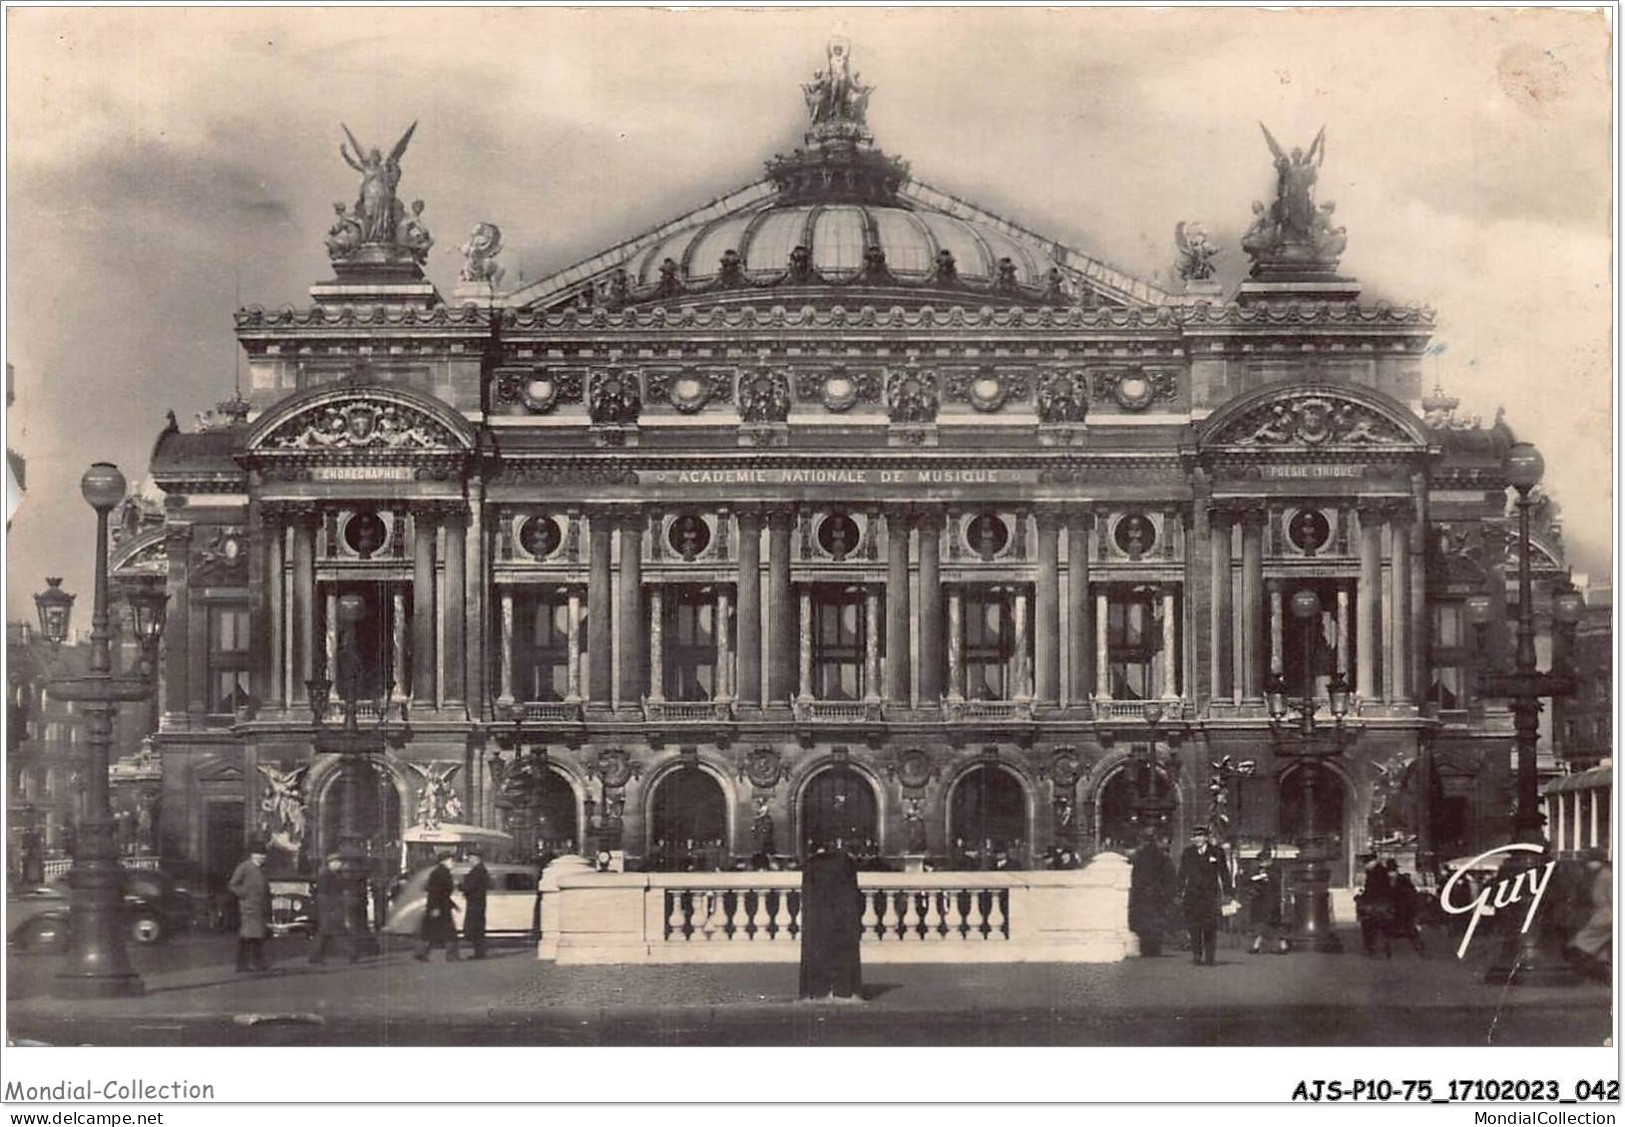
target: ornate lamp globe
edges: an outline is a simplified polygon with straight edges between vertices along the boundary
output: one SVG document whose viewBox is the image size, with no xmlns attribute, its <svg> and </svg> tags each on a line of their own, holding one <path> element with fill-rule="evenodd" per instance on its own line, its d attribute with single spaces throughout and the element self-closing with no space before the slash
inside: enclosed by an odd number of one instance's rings
<svg viewBox="0 0 1625 1127">
<path fill-rule="evenodd" d="M 1562 625 L 1573 625 L 1579 621 L 1585 605 L 1584 600 L 1578 591 L 1571 589 L 1558 593 L 1553 600 L 1552 611 L 1554 621 Z"/>
<path fill-rule="evenodd" d="M 1506 459 L 1507 481 L 1521 493 L 1526 493 L 1542 480 L 1544 472 L 1544 460 L 1537 448 L 1530 442 L 1517 442 L 1511 448 Z"/>
<path fill-rule="evenodd" d="M 72 609 L 76 596 L 61 590 L 62 577 L 46 577 L 47 589 L 34 596 L 41 632 L 51 644 L 59 644 L 67 638 Z"/>
<path fill-rule="evenodd" d="M 1317 618 L 1321 612 L 1321 605 L 1319 597 L 1312 589 L 1301 589 L 1293 594 L 1291 601 L 1292 615 L 1301 620 L 1309 620 Z"/>
<path fill-rule="evenodd" d="M 130 609 L 137 640 L 145 646 L 155 645 L 161 637 L 165 624 L 169 595 L 157 587 L 142 585 L 127 588 L 123 596 Z"/>
<path fill-rule="evenodd" d="M 99 462 L 91 465 L 81 479 L 81 491 L 86 501 L 99 513 L 109 511 L 125 498 L 127 490 L 127 480 L 117 466 L 111 463 Z"/>
</svg>

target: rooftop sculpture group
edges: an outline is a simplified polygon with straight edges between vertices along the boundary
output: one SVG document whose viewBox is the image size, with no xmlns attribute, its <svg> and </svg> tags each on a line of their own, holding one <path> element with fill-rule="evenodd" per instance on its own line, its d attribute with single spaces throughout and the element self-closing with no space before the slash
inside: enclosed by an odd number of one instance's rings
<svg viewBox="0 0 1625 1127">
<path fill-rule="evenodd" d="M 1254 275 L 1283 267 L 1331 272 L 1346 244 L 1346 228 L 1332 226 L 1333 202 L 1315 203 L 1315 186 L 1325 154 L 1325 128 L 1320 129 L 1307 151 L 1295 146 L 1289 156 L 1267 128 L 1259 123 L 1272 154 L 1277 175 L 1276 198 L 1268 207 L 1256 200 L 1253 205 L 1254 221 L 1240 242 L 1243 248 L 1254 260 Z"/>
<path fill-rule="evenodd" d="M 422 266 L 434 241 L 421 219 L 423 200 L 414 201 L 408 217 L 406 206 L 395 196 L 401 175 L 400 162 L 417 127 L 415 121 L 385 157 L 377 146 L 367 150 L 342 123 L 346 139 L 339 148 L 346 163 L 362 176 L 356 202 L 348 207 L 340 201 L 334 204 L 336 218 L 325 239 L 329 255 L 335 263 L 357 262 L 376 263 L 412 262 Z"/>
</svg>

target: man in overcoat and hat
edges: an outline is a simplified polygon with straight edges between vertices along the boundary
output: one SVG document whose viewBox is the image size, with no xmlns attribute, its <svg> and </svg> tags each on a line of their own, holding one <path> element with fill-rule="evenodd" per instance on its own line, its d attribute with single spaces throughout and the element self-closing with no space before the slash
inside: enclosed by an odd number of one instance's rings
<svg viewBox="0 0 1625 1127">
<path fill-rule="evenodd" d="M 1210 841 L 1208 827 L 1199 824 L 1191 830 L 1191 843 L 1183 852 L 1179 868 L 1179 888 L 1192 948 L 1193 964 L 1213 966 L 1216 962 L 1216 937 L 1222 905 L 1233 893 L 1232 876 L 1222 848 Z"/>
<path fill-rule="evenodd" d="M 266 859 L 264 846 L 256 844 L 250 848 L 249 856 L 236 867 L 228 883 L 229 890 L 237 898 L 239 906 L 239 937 L 236 961 L 237 972 L 270 970 L 264 946 L 269 930 L 272 907 L 269 881 L 263 870 Z"/>
<path fill-rule="evenodd" d="M 419 949 L 413 958 L 426 962 L 433 947 L 446 947 L 446 961 L 459 961 L 458 927 L 454 917 L 455 908 L 451 898 L 457 885 L 450 870 L 451 853 L 445 852 L 440 855 L 427 880 L 425 911 L 421 928 Z"/>
</svg>

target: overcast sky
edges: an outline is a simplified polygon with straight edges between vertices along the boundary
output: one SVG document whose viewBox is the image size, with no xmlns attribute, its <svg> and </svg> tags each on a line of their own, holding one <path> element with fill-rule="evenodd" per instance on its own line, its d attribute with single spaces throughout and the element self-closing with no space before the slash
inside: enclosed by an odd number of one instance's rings
<svg viewBox="0 0 1625 1127">
<path fill-rule="evenodd" d="M 400 194 L 426 200 L 425 221 L 437 238 L 428 273 L 448 293 L 460 262 L 454 249 L 480 219 L 504 229 L 509 283 L 532 280 L 760 177 L 763 160 L 798 143 L 805 116 L 800 90 L 836 31 L 853 39 L 855 70 L 876 87 L 869 118 L 879 146 L 910 161 L 915 176 L 1143 276 L 1170 272 L 1174 223 L 1200 218 L 1224 245 L 1227 281 L 1246 267 L 1235 241 L 1274 181 L 1259 119 L 1287 144 L 1306 144 L 1323 123 L 1329 140 L 1319 190 L 1350 230 L 1343 270 L 1364 282 L 1368 298 L 1432 304 L 1443 349 L 1426 371 L 1486 419 L 1505 403 L 1513 429 L 1543 446 L 1576 566 L 1600 578 L 1612 568 L 1608 28 L 1599 15 L 1501 10 L 1196 11 L 819 10 L 689 13 L 595 10 L 12 10 L 8 13 L 7 357 L 18 375 L 7 443 L 28 458 L 29 492 L 9 539 L 8 613 L 26 616 L 47 572 L 89 597 L 91 520 L 76 483 L 89 461 L 113 459 L 139 480 L 168 407 L 185 420 L 231 393 L 237 360 L 231 317 L 236 304 L 306 305 L 308 285 L 331 276 L 322 243 L 336 201 L 354 199 L 356 177 L 338 155 L 341 119 L 368 145 L 388 146 L 417 119 Z"/>
</svg>

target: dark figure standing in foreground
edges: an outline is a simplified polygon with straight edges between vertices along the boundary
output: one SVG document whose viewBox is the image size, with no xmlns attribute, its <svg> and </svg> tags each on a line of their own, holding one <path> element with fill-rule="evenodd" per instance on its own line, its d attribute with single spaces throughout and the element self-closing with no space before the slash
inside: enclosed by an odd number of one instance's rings
<svg viewBox="0 0 1625 1127">
<path fill-rule="evenodd" d="M 1179 888 L 1192 948 L 1193 964 L 1216 965 L 1216 937 L 1222 904 L 1234 891 L 1227 861 L 1221 848 L 1210 843 L 1207 826 L 1198 825 L 1191 830 L 1191 843 L 1183 852 L 1179 868 Z"/>
<path fill-rule="evenodd" d="M 472 946 L 474 959 L 484 959 L 486 955 L 486 910 L 487 894 L 491 883 L 489 873 L 483 863 L 482 857 L 475 851 L 469 854 L 474 866 L 465 874 L 461 886 L 465 902 L 465 912 L 463 934 Z"/>
<path fill-rule="evenodd" d="M 1144 831 L 1142 843 L 1135 853 L 1132 862 L 1129 902 L 1129 927 L 1139 939 L 1141 957 L 1158 957 L 1162 955 L 1163 940 L 1176 890 L 1177 875 L 1172 861 L 1156 837 L 1155 831 L 1149 828 Z"/>
<path fill-rule="evenodd" d="M 449 867 L 450 853 L 441 856 L 428 878 L 426 888 L 426 901 L 419 949 L 414 957 L 419 961 L 427 961 L 431 949 L 441 946 L 446 946 L 446 961 L 457 961 L 460 957 L 457 925 L 453 915 L 455 909 L 452 900 L 455 883 Z"/>
<path fill-rule="evenodd" d="M 323 964 L 327 955 L 343 937 L 346 943 L 350 963 L 358 961 L 359 953 L 355 937 L 350 934 L 346 903 L 347 881 L 340 858 L 335 855 L 328 858 L 316 880 L 316 917 L 317 929 L 314 948 L 308 959 L 313 964 Z"/>
<path fill-rule="evenodd" d="M 862 1001 L 860 951 L 862 904 L 855 862 L 844 852 L 816 842 L 804 868 L 801 898 L 801 949 L 799 998 L 817 1000 L 828 998 L 847 1001 Z"/>
<path fill-rule="evenodd" d="M 1250 951 L 1254 954 L 1261 954 L 1267 941 L 1273 939 L 1277 944 L 1277 954 L 1288 954 L 1290 949 L 1283 924 L 1281 875 L 1275 860 L 1273 845 L 1266 844 L 1257 859 L 1254 870 L 1248 879 L 1248 918 L 1254 937 Z"/>
<path fill-rule="evenodd" d="M 239 906 L 239 938 L 236 962 L 237 972 L 271 969 L 263 946 L 268 934 L 272 907 L 269 881 L 262 870 L 267 856 L 262 846 L 254 846 L 248 857 L 237 866 L 228 883 L 229 890 L 237 898 Z"/>
<path fill-rule="evenodd" d="M 1365 871 L 1363 888 L 1356 898 L 1356 915 L 1361 929 L 1364 952 L 1368 956 L 1376 956 L 1380 949 L 1391 958 L 1391 935 L 1394 913 L 1391 875 L 1380 859 L 1374 861 Z"/>
</svg>

